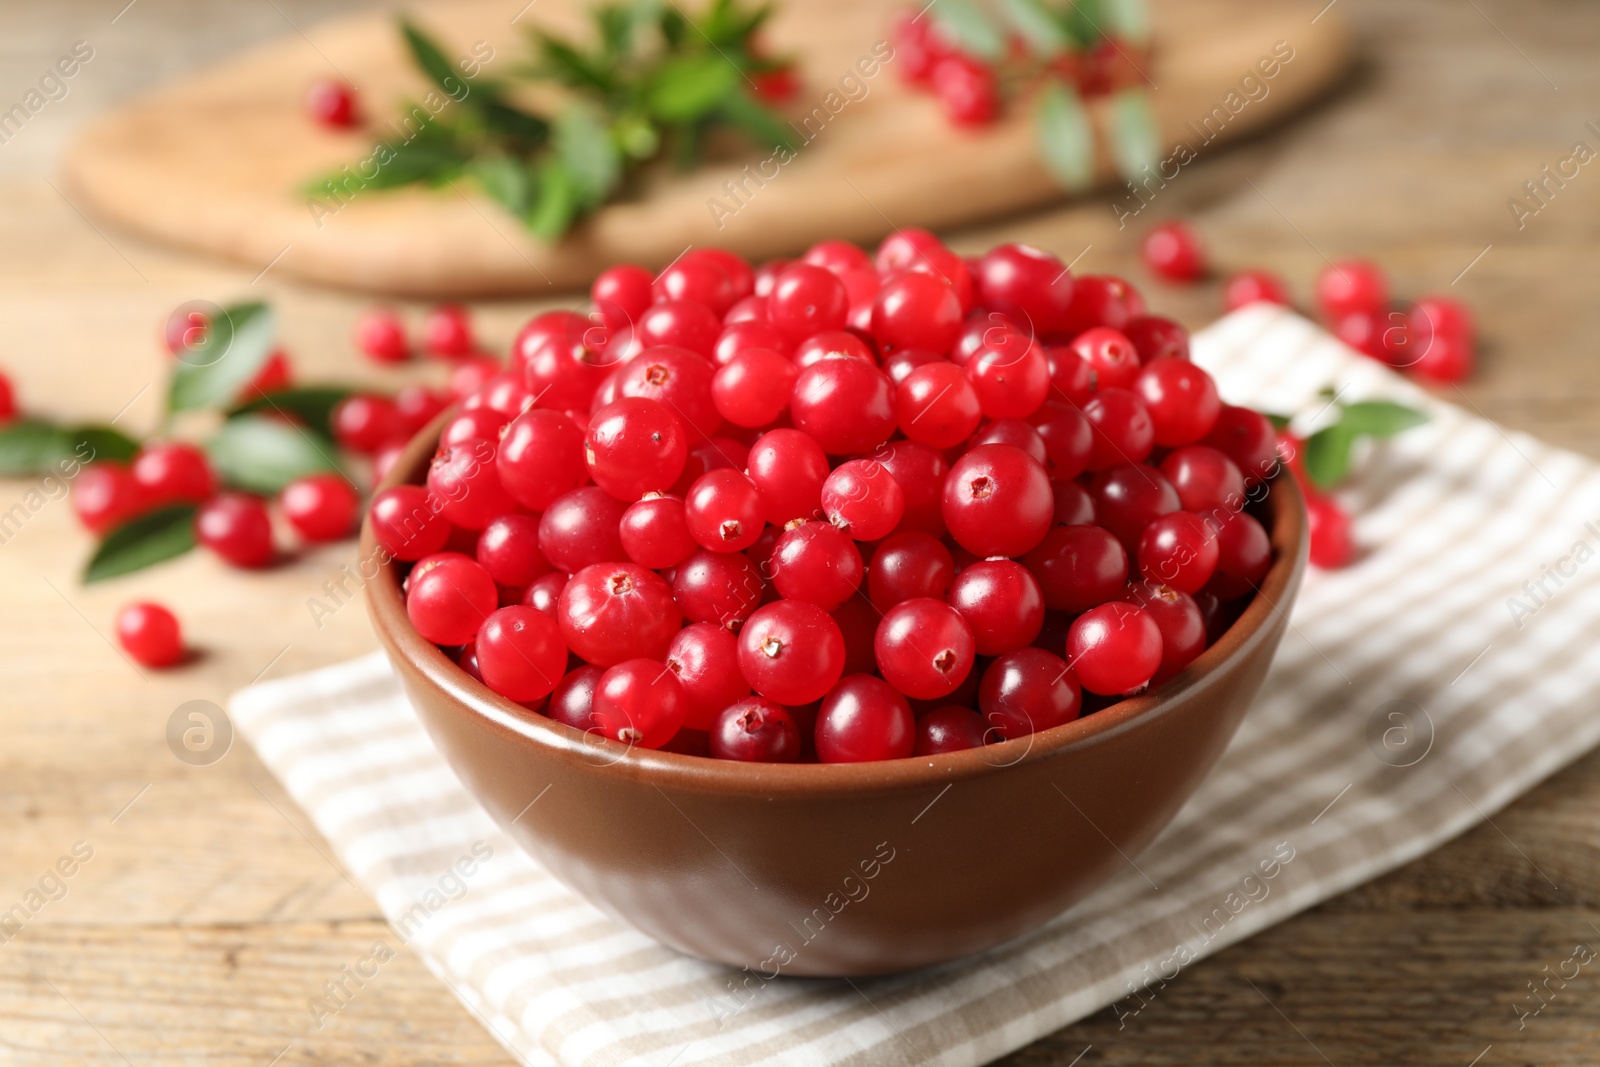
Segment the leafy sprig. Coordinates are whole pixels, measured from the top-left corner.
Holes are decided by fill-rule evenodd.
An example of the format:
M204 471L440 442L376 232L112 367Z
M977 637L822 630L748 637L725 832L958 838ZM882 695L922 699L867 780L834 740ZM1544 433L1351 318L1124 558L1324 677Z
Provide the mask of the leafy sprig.
M1301 449L1300 464L1305 476L1317 490L1331 490L1349 475L1357 443L1364 439L1386 439L1427 422L1427 413L1393 401L1378 399L1341 403L1335 400L1331 390L1325 390L1324 395L1336 415L1305 439ZM1265 413L1270 422L1281 432L1289 427L1291 420L1286 415Z

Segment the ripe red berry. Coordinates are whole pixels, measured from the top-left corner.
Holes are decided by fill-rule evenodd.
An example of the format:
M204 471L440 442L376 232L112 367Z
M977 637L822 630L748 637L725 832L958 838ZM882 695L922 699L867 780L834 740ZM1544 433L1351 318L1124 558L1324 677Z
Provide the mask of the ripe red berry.
M1408 314L1414 346L1409 366L1420 376L1440 383L1455 383L1470 377L1475 365L1475 329L1471 314L1462 304L1447 297L1431 296L1419 299L1411 308Z
M400 485L381 491L374 497L369 509L369 519L376 542L393 558L404 561L415 561L441 550L450 534L450 524L440 513L424 488L412 485Z
M873 458L889 471L904 495L904 511L897 530L920 530L941 537L946 531L942 510L943 487L950 468L941 453L927 445L901 439L885 445L873 454Z
M861 762L905 758L913 754L916 735L915 720L905 697L883 680L864 673L844 677L828 693L818 712L814 733L818 759L825 763Z
M1140 372L1140 357L1132 341L1120 331L1106 327L1095 327L1083 332L1070 343L1068 350L1084 361L1093 375L1095 392L1109 388L1128 389L1132 387Z
M792 763L800 760L802 745L799 727L790 711L764 697L744 696L727 705L716 714L709 726L711 755L716 758L753 762Z
M610 349L608 332L582 316L570 311L552 311L537 316L524 325L512 344L511 369L521 368L525 382L538 407L556 410L587 410L596 390L617 364L617 355Z
M498 593L489 572L474 560L458 553L442 552L420 560L409 575L405 586L407 614L416 630L431 642L444 646L458 646L474 639L483 623L498 606Z
M972 384L984 415L990 419L1024 418L1033 414L1048 396L1051 388L1048 362L1042 350L1023 334L1010 330L996 332L1001 334L996 343L987 343L976 351L964 369Z
M1076 719L1083 707L1079 681L1061 657L1040 648L1020 647L998 657L986 670L980 684L978 706L989 729L1008 740L1043 731Z
M4 373L0 373L0 426L15 419L16 413L16 407L12 381Z
M639 318L636 331L639 342L646 348L663 345L682 348L695 353L709 360L714 352L716 341L721 332L722 324L715 312L703 304L685 300L667 300L653 304Z
M437 357L454 359L471 355L477 348L468 312L463 306L452 304L441 304L431 309L423 320L423 346L428 353Z
M585 438L587 468L595 483L620 500L631 502L639 499L645 492L661 492L670 488L680 475L687 457L687 446L681 421L665 404L641 397L626 396L599 409L592 417Z
M666 581L652 571L632 563L607 563L586 567L573 575L561 592L556 614L567 645L586 662L605 667L636 658L663 660L683 618Z
M703 474L691 487L685 498L685 517L690 534L703 548L718 552L738 552L753 545L765 526L766 506L758 489L748 476L736 470L718 469Z
M498 411L484 406L471 409L463 410L447 421L441 433L439 448L475 441L494 442L500 440L502 427L507 426L507 417Z
M389 398L366 394L353 394L340 402L333 410L330 420L335 438L342 446L363 454L372 454L401 435L405 429L393 402Z
M1279 467L1276 432L1269 421L1259 413L1247 408L1224 405L1212 429L1202 443L1215 448L1232 460L1242 475L1247 488L1272 476Z
M1095 509L1093 499L1085 488L1077 482L1068 482L1053 480L1052 487L1055 497L1055 504L1053 522L1054 526L1086 525L1095 523Z
M627 506L597 486L584 486L557 497L540 517L539 548L549 562L567 573L573 573L596 564L620 561L625 556L618 528Z
M1021 419L1009 418L989 421L969 438L969 447L985 444L1006 444L1020 449L1049 471L1049 454L1041 437L1029 423ZM1088 440L1088 430L1086 422L1084 428L1085 439Z
M766 588L758 567L742 552L725 553L700 550L677 567L672 586L675 598L685 617L694 622L710 623L725 628L730 628L749 617L761 603Z
M803 521L784 532L779 538L771 558L772 584L785 599L806 601L831 612L855 593L862 580L864 568L860 552L852 540L833 525L818 521Z
M994 70L982 62L963 53L955 53L939 60L932 70L932 83L951 121L960 126L980 126L992 123L999 114L999 92Z
M896 604L885 613L876 633L874 647L879 668L885 679L906 696L922 700L939 699L952 693L966 678L972 667L975 651L972 632L960 614L944 601L931 598L916 598Z
M901 602L916 598L943 598L955 574L954 561L948 548L934 536L923 531L905 530L887 538L876 548L867 577L871 604L882 612Z
M581 731L587 732L595 728L592 713L594 692L604 671L600 668L585 664L575 668L564 675L550 695L545 714L552 720Z
M668 649L665 663L682 685L689 702L685 725L694 729L711 729L719 711L752 692L739 670L736 638L724 626L697 622L686 626L675 635Z
M1137 556L1141 573L1146 579L1168 585L1182 592L1193 594L1203 588L1216 568L1218 557L1217 541L1211 527L1197 515L1186 511L1175 511L1156 518L1146 526L1139 541Z
M1154 446L1154 424L1147 409L1136 394L1120 388L1101 389L1081 410L1092 427L1093 440L1088 469L1096 472L1121 463L1139 463L1150 454Z
M1144 313L1144 301L1127 281L1118 277L1106 275L1081 275L1076 277L1070 307L1059 332L1070 335L1079 333L1096 326L1104 326L1121 332L1130 320Z
M404 324L398 312L391 308L375 307L367 311L357 320L354 337L356 347L373 361L384 364L404 362L410 357L410 349Z
M552 567L538 548L539 518L529 515L511 514L498 517L486 526L478 540L475 551L476 559L490 574L499 586L515 590L523 590L535 579L551 571Z
M115 623L118 640L122 647L137 663L154 668L162 668L176 664L182 659L184 651L179 622L172 612L161 605L149 602L137 602L126 606L118 612Z
M1152 684L1158 684L1176 675L1205 649L1207 642L1207 630L1202 612L1194 598L1167 585L1149 581L1137 581L1130 584L1124 599L1144 611L1155 623L1162 636L1162 659L1160 668L1152 679Z
M345 476L333 473L320 473L304 476L291 482L282 490L279 500L286 519L301 537L308 542L336 541L349 535L359 513L359 495Z
M883 372L865 360L850 358L824 359L802 370L795 381L789 409L794 427L810 436L829 455L856 455L869 452L886 441L896 428L895 389Z
M1254 303L1261 302L1289 306L1291 302L1287 286L1281 277L1271 272L1262 270L1246 270L1232 275L1224 285L1224 310L1231 312Z
M1218 560L1216 569L1206 590L1224 601L1256 592L1271 565L1271 547L1270 540L1258 521L1249 515L1240 513L1227 516L1216 529ZM1215 524L1220 517L1214 513L1208 517Z
M496 464L496 446L485 439L442 448L431 461L427 476L427 486L442 514L456 526L472 530L480 530L496 517L517 510L517 505L502 485Z
M401 425L401 431L397 438L409 438L434 420L448 405L450 398L421 384L404 385L395 395L394 403Z
M821 607L800 601L780 600L757 609L745 622L739 634L739 665L744 676L757 693L786 706L803 705L822 698L840 678L844 662L844 642L837 623Z
M1156 623L1141 609L1120 601L1112 601L1091 609L1074 620L1069 630L1066 647L1068 664L1084 689L1105 696L1133 694L1145 686L1160 668L1162 659L1162 637Z
M1180 283L1192 282L1203 276L1206 269L1204 253L1198 233L1190 224L1179 219L1158 224L1147 233L1141 244L1142 257L1146 266L1155 274L1167 280Z
M719 265L706 259L694 256L692 252L681 257L662 271L653 281L652 296L655 301L688 301L704 305L716 315L721 316L736 300L731 279Z
M153 507L176 503L201 503L216 491L217 480L204 451L183 441L145 445L132 462L129 471L147 506Z
M712 436L723 421L713 401L712 386L715 370L707 358L685 348L663 345L647 349L616 371L617 396L641 397L661 402L682 421L690 436Z
M1334 498L1321 495L1308 495L1307 510L1310 545L1309 559L1313 565L1327 569L1335 569L1349 564L1355 553L1349 516Z
M1021 556L1038 545L1052 524L1053 502L1049 479L1043 467L1019 449L1006 445L978 445L955 462L943 486L942 515L952 537L964 548L978 556Z
M1099 526L1081 525L1054 527L1038 547L1024 558L1023 563L1037 578L1047 606L1057 611L1082 612L1110 600L1119 594L1127 580L1129 568L1127 552L1112 534Z
M1120 464L1097 473L1087 486L1094 503L1096 522L1116 536L1131 556L1135 555L1145 528L1158 517L1179 510L1181 503L1174 489L1160 471L1143 464Z
M874 459L857 459L840 464L825 480L821 493L821 507L829 521L857 541L877 541L895 529L903 516L905 503L903 490L887 468Z
M993 657L1029 645L1039 636L1045 618L1045 600L1038 581L1023 564L1011 559L987 559L964 567L951 584L944 599L962 615L972 632L976 654ZM876 569L882 556L881 548L872 565Z
M611 739L655 750L666 744L681 728L688 710L688 698L673 673L661 661L645 658L634 658L611 666L599 679L594 694L591 715L598 731Z
M768 321L782 331L792 344L797 344L820 332L841 330L845 326L849 309L849 297L844 285L835 274L823 267L801 262L789 265L778 276L768 297Z
M1010 244L996 247L981 257L977 265L976 280L983 305L1013 318L1025 327L1024 332L1030 336L1057 333L1065 323L1072 300L1074 280L1065 265L1054 255L1026 245Z
M967 439L978 426L983 414L978 393L968 375L953 363L939 360L910 369L896 387L895 402L897 425L907 438L941 449L952 447Z
M643 566L656 570L677 566L696 552L699 547L690 533L685 515L684 503L681 498L658 493L649 493L628 507L620 520L619 535L623 547L629 558Z
M1087 417L1078 407L1052 407L1041 409L1040 415L1048 415L1034 424L1034 430L1044 448L1046 469L1053 480L1062 481L1075 478L1086 470L1093 455L1094 443L1094 430Z
M524 590L521 602L553 617L557 616L560 595L570 580L570 575L556 569L532 580Z
M519 414L526 408L532 406L532 395L520 376L507 372L500 372L490 376L471 394L462 401L462 409L467 410L479 408L488 408L499 413L508 420Z
M1123 333L1134 346L1141 365L1163 358L1188 359L1190 355L1189 335L1185 328L1173 320L1153 315L1142 315L1130 320Z
M517 416L506 427L496 452L496 467L502 486L515 502L534 511L544 511L558 497L582 485L588 476L583 431L563 412L531 408Z
M766 506L766 521L779 526L792 519L813 517L820 514L821 489L829 474L827 459L820 446L807 434L791 428L781 428L764 434L752 445L747 460L747 475L756 486Z
M716 373L712 382L713 401L720 415L737 426L753 428L767 425L774 421L788 406L798 372L793 362L769 348L748 348L734 355Z
M354 126L360 122L355 89L346 82L330 79L323 79L312 84L306 96L306 108L311 117L320 124L332 128L346 128Z
M1152 361L1141 370L1132 389L1143 403L1152 423L1155 444L1168 448L1191 444L1204 438L1214 426L1221 408L1221 402L1214 382L1206 371L1188 360L1168 357Z
M484 619L475 640L479 671L485 684L497 693L519 703L538 701L549 695L564 675L568 652L555 618L530 606L513 605L496 609Z
M233 566L244 568L255 568L267 565L274 557L271 524L265 505L259 498L241 493L221 493L201 507L194 520L197 540Z
M947 705L919 717L916 722L916 738L913 756L928 756L984 746L987 742L987 728L982 715L969 708Z
M1224 453L1208 445L1191 445L1176 449L1163 459L1160 468L1173 487L1184 510L1203 515L1219 507L1236 512L1245 504L1245 482L1237 466Z
M635 322L652 303L652 279L649 271L635 265L617 265L602 271L595 279L590 288L590 300L606 321Z
M1354 313L1373 313L1379 311L1388 300L1387 281L1379 268L1371 262L1362 260L1344 260L1330 264L1318 277L1316 287L1318 305L1328 320L1334 321Z
M953 344L961 327L962 311L960 300L950 285L938 276L918 271L908 270L885 281L874 300L871 323L872 336L886 349L915 348L944 352Z
M1080 407L1089 400L1098 386L1097 374L1084 359L1068 346L1048 345L1045 350L1051 381L1050 399L1055 403Z

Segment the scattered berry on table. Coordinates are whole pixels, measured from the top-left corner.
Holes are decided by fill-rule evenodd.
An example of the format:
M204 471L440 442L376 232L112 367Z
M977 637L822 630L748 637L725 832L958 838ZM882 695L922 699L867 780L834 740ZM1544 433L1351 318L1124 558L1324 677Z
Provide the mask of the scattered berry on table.
M179 622L173 613L165 607L151 602L137 602L126 606L118 612L115 622L118 642L131 658L141 665L156 668L172 666L182 660L184 649Z

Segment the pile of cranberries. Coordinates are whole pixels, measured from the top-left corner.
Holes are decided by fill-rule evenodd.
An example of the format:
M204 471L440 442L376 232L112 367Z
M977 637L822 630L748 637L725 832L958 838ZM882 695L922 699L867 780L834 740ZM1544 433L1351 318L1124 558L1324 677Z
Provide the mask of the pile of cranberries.
M1273 428L1261 414L1223 404L1177 323L1147 314L1136 290L1115 276L1072 276L1054 255L1014 244L965 260L923 230L900 230L871 256L847 242L821 241L798 259L753 267L722 249L692 249L656 276L634 265L607 269L592 286L592 312L550 311L531 320L515 339L509 368L485 381L446 423L423 485L392 486L373 498L369 525L380 547L405 565L405 607L415 629L496 693L563 724L629 744L734 760L847 762L900 758L967 748L1048 729L1174 676L1224 630L1269 569L1272 548L1253 510L1278 466Z

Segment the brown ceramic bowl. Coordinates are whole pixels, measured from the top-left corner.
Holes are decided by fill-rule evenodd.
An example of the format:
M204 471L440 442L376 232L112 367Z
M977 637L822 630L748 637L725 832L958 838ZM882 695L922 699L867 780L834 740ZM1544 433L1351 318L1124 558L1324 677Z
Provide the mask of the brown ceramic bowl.
M554 723L490 692L414 631L406 615L394 564L365 586L375 629L422 721L468 789L521 846L560 880L603 910L682 952L736 966L810 976L866 975L921 967L976 953L1026 933L1058 915L1128 864L1173 817L1220 756L1252 701L1281 639L1304 566L1307 539L1303 500L1291 478L1280 476L1266 500L1275 561L1260 592L1226 634L1181 674L1156 691L1024 739L932 757L849 765L746 764L631 748ZM420 480L441 428L438 422L410 445L384 484ZM374 549L370 527L363 532L363 557Z

